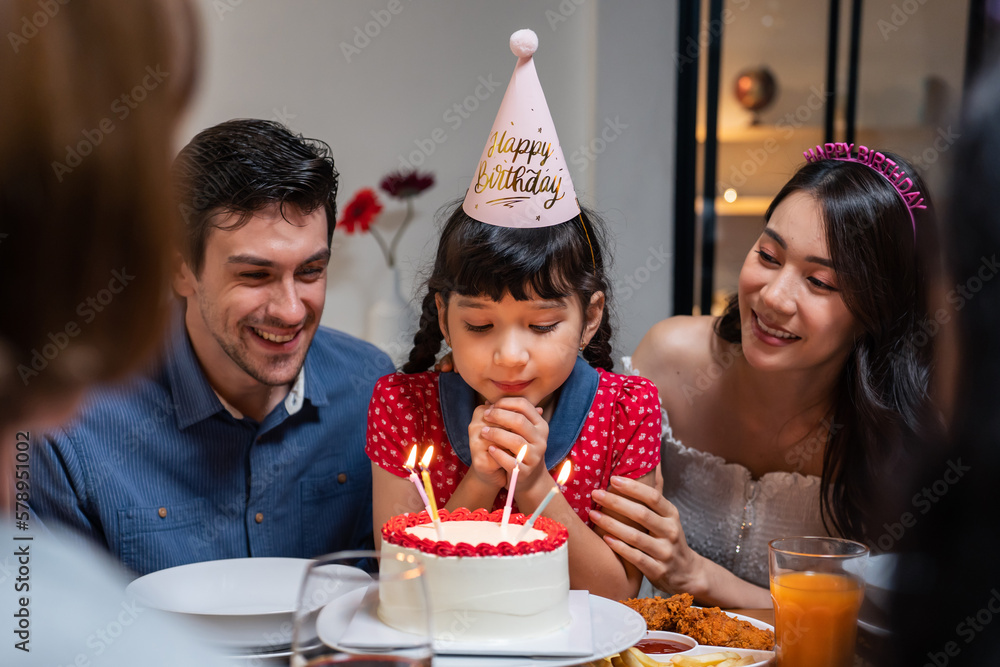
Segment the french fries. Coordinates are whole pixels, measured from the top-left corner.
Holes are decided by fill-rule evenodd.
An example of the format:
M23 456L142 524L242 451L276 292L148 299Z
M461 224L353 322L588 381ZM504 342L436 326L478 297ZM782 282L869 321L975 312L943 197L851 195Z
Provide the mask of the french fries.
M663 663L654 660L634 647L632 647L621 653L606 658L602 658L588 663L588 667L662 667Z
M638 649L631 647L625 652L620 654L626 667L660 667L665 664L652 659Z
M590 662L587 667L661 667L665 664L672 664L678 667L744 667L754 664L757 660L750 655L742 656L733 651L723 651L697 655L680 655L671 657L669 663L656 661L632 646L622 653Z
M679 667L743 667L754 663L755 659L750 656L741 656L737 653L732 651L723 651L699 655L687 655L673 656L670 661Z

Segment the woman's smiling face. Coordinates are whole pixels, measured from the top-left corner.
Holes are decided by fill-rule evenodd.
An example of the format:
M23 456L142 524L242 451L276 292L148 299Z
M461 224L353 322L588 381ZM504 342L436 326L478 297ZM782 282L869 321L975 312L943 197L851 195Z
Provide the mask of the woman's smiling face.
M827 243L822 211L817 201L807 193L799 191L789 195L777 206L764 231L747 256L739 276L739 303L742 331L742 347L747 360L752 366L761 370L795 370L843 367L860 331L859 325L842 298Z

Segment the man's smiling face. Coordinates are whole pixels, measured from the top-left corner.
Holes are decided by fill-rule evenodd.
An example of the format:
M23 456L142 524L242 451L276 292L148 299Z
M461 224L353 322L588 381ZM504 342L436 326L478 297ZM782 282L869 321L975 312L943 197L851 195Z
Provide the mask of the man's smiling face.
M220 220L207 236L202 271L196 276L185 263L175 282L176 290L187 299L186 325L193 345L208 376L217 381L222 378L242 384L289 385L299 373L321 317L326 295L326 271L330 256L327 240L327 218L323 207L305 215L293 206L284 206L284 217L276 205L255 213L243 227L228 231L224 229L237 219L234 213Z

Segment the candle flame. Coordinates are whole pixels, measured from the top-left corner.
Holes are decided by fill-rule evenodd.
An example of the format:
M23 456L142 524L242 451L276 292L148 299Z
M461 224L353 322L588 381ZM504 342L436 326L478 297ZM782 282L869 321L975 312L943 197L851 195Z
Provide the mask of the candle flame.
M561 486L565 485L567 481L572 470L572 465L571 461L567 460L562 466L559 474L557 480L557 485Z
M417 445L414 445L411 450L404 467L408 470L412 471L416 463Z
M421 460L421 465L424 469L428 468L430 463L433 458L434 448L432 444L425 452Z
M520 448L520 449L517 455L516 460L517 464L520 464L523 460L527 452L528 448L527 443Z

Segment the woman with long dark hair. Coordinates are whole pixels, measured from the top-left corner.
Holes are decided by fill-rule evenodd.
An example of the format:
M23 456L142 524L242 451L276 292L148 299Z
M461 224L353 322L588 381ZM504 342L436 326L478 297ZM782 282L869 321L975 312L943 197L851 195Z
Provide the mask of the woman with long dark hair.
M592 516L614 551L639 568L655 588L668 592L688 592L701 602L733 607L769 607L767 542L786 535L833 534L872 543L880 535L875 505L910 435L922 429L932 348L925 299L927 276L915 244L935 244L930 198L919 175L899 156L844 144L828 144L806 152L807 162L778 193L765 214L766 226L741 268L738 291L721 317L673 317L652 327L629 361L634 371L654 381L662 398L664 435L662 455L663 495L625 480L612 479L612 489L634 500L597 491L594 498L606 508L645 526L648 535L596 511Z

